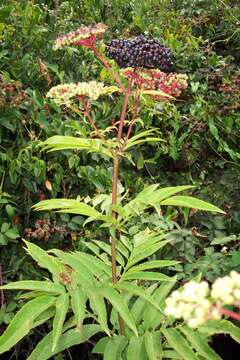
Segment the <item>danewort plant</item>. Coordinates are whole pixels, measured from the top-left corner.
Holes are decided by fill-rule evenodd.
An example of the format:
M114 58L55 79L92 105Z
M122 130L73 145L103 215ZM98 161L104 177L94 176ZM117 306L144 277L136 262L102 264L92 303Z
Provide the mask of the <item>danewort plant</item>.
M130 42L125 40L112 42L108 50L117 63L126 66L121 71L96 48L96 41L101 38L106 30L106 25L98 24L90 27L81 26L78 30L62 36L56 40L54 46L55 50L68 46L84 46L93 52L95 56L110 74L113 82L109 85L95 81L56 85L48 92L47 97L60 106L66 107L74 111L92 127L89 137L53 136L42 143L42 148L50 151L74 149L98 154L102 161L107 157L113 161L112 194L100 194L90 199L54 199L41 201L34 206L35 210L54 211L85 216L85 223L96 222L103 230L103 239L83 243L85 251L66 252L56 249L45 251L34 244L25 241L26 251L42 268L47 269L52 278L41 281L18 281L2 286L2 290L27 290L20 297L26 301L0 338L0 353L6 352L33 329L46 322L51 323L52 329L38 344L27 360L46 360L72 346L85 342L95 334L105 333L94 347L93 352L103 355L104 360L127 359L131 360L160 359L221 359L207 344L212 333L227 332L239 341L239 329L226 320L212 324L200 333L186 326L176 324L164 312L165 300L171 290L175 286L176 278L159 271L163 267L173 267L177 262L173 260L152 260L151 256L169 243L168 234L162 230L154 231L147 228L132 236L128 231L128 220L138 217L152 207L159 215L163 206L185 207L221 213L225 213L215 206L191 196L177 194L193 188L189 185L161 188L156 184L147 186L133 198L129 199L128 192L119 188L119 164L123 158L135 165L130 153L134 147L143 144L163 141L159 136L156 128L145 128L141 116L141 105L145 106L149 96L153 104L159 101L173 101L187 85L187 77L182 74L162 73L169 70L172 66L170 51L156 41L142 37L135 39L135 46ZM105 96L110 96L109 100L118 98L123 99L120 114L106 129L101 129L94 119L94 104Z

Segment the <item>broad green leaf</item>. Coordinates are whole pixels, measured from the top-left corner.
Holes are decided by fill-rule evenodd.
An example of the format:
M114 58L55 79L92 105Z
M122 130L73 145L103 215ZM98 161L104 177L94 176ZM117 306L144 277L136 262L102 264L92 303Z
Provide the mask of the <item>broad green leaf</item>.
M178 206L182 207L193 208L198 210L215 212L225 214L225 212L217 207L209 203L202 200L200 200L194 197L188 196L173 196L167 199L166 199L161 202L161 205L170 206Z
M220 333L228 334L236 341L240 344L240 328L236 326L231 322L227 320L223 320L219 321L210 321L204 325L198 328L199 331L203 333L207 334L210 336L216 334L222 334Z
M106 333L106 334L110 336L110 331L108 327L107 314L106 306L103 295L98 288L89 287L86 291L89 298L91 307L97 316L98 321L102 328Z
M148 207L148 201L149 197L153 197L154 191L157 189L158 185L159 184L155 184L148 186L143 190L133 199L126 204L122 209L124 212L125 216L130 216L136 214L138 214L146 208Z
M105 242L96 240L95 240L92 242L96 244L96 245L110 256L111 256L111 246ZM125 265L125 261L123 257L122 258L121 254L117 253L116 256L116 260L120 265L124 267Z
M145 299L139 296L138 296L131 308L131 313L133 316L137 325L140 321L141 323L143 311L146 306L147 302ZM147 295L151 295L157 287L158 283L154 283L146 288L145 291ZM159 311L155 309L157 312Z
M85 267L95 276L99 278L100 278L102 274L107 274L110 278L111 274L111 268L105 264L102 260L98 259L92 255L82 252L72 252L71 255L73 257L78 261L79 261L79 265L81 266L81 264Z
M52 343L52 331L42 339L27 359L28 360L46 360L51 358L55 355L71 347L72 346L80 344L85 342L93 336L98 333L102 331L101 325L94 324L90 324L81 326L80 331L76 329L71 329L65 332L60 338L57 347L53 352L51 347Z
M137 329L133 318L127 306L120 295L119 294L115 289L109 286L105 286L100 289L102 295L110 302L120 315L121 317L133 332L137 335Z
M94 254L106 264L107 266L111 266L111 261L109 259L108 255L104 253L100 253L100 251L99 247L94 244L91 242L83 242L84 245Z
M160 332L151 332L147 331L146 333L145 331L144 337L145 347L148 357L149 360L162 360L162 355L163 355L162 351L161 340L161 336Z
M179 263L179 261L171 260L151 260L153 261L148 261L132 267L128 270L128 274L131 272L148 270L149 269L159 268L164 267L173 266Z
M103 354L105 350L108 340L109 342L109 337L102 337L95 345L92 351L92 353Z
M147 138L137 140L135 141L128 142L126 146L123 148L126 150L137 145L146 144L148 142L164 142L164 140L160 138L156 137L145 137Z
M145 348L144 340L143 336L140 337L132 336L130 339L128 348L127 353L127 360L146 360L147 358L147 354Z
M59 258L66 264L70 266L75 271L73 272L72 273L72 280L77 277L81 283L81 285L85 288L95 283L95 280L91 272L71 254L68 253L61 250L55 249L51 250L51 252L55 254Z
M157 203L158 203L167 198L168 198L177 193L195 188L195 186L191 185L178 185L180 186L167 187L161 188L156 190L154 196L155 194L155 200L152 202Z
M132 243L126 236L122 235L121 237L120 235L120 242L123 243L123 244L128 250L129 251L131 252L133 247L132 244Z
M153 135L158 129L156 128L152 128L154 129L149 129L136 134L137 135L133 135L128 141L129 142L133 141L133 142L141 138L143 138L147 136Z
M147 304L146 304L145 308L144 308L142 313L142 317L144 324L144 328L148 330L152 330L153 329L158 328L162 320L162 311L161 313L152 307ZM176 278L172 277L172 282L164 282L153 292L152 297L153 298L155 303L157 303L159 308L162 309L163 306L162 306L166 298L170 291L174 286L176 281Z
M10 283L3 286L1 287L0 285L0 289L7 290L28 290L41 291L54 294L60 294L65 292L65 288L60 284L51 282L52 281L43 281L28 280L24 281L19 281Z
M30 301L21 308L11 321L9 325L5 331L0 337L0 354L7 351L25 336L29 333L34 324L34 321L38 316L55 303L56 299L54 296L46 295L39 297Z
M160 309L157 303L153 299L147 292L146 290L135 284L128 282L123 282L121 281L115 285L115 288L126 291L130 293L138 296L142 298L148 302L158 310L156 311L160 311Z
M69 293L71 297L71 306L75 317L76 323L77 328L80 329L82 325L83 321L85 317L86 301L86 296L83 290L84 289L77 288L75 289L69 289Z
M107 343L104 351L104 355L103 359L106 360L117 360L121 359L122 355L122 353L128 342L126 337L121 335L117 335L119 336L114 336L110 338L109 339Z
M166 329L166 328L161 330L166 339L169 344L175 351L181 355L184 360L200 360L190 347L188 342L187 341L177 330L173 328L170 328Z
M92 217L96 217L101 216L101 213L99 212L94 208L89 205L88 205L77 200L66 199L62 198L63 199L55 199L45 200L41 201L33 206L34 209L38 211L54 210L59 211L66 212L71 212L71 210L74 210L74 213L81 215Z
M194 186L187 185L172 187L167 187L160 189L158 189L159 184L154 184L149 186L148 186L142 191L132 200L127 203L123 208L123 209L125 216L131 216L135 214L138 214L145 210L146 208L159 205L160 202L165 199L179 192L194 188Z
M165 301L165 300L169 293L171 291L175 284L177 279L176 277L172 277L172 282L170 282L162 283L156 290L153 295L154 299L157 300L159 305L162 305Z
M198 331L193 330L187 326L181 326L183 327L179 327L179 329L186 337L191 344L193 348L195 348L198 353L208 360L221 360L221 358L207 343L205 339L203 339Z
M160 241L156 243L151 244L147 243L142 246L142 247L135 250L131 254L126 267L125 269L128 269L134 265L147 257L151 256L153 254L168 243L169 243L169 240L164 240L166 241Z
M39 266L45 268L54 275L54 277L58 279L60 273L63 269L63 267L61 263L55 258L51 256L45 251L36 245L25 240L24 241L25 245L27 246L26 250L33 259L37 262Z
M49 138L40 144L43 148L43 150L51 151L62 150L74 149L79 150L85 150L88 152L94 152L101 153L110 157L113 157L111 150L115 148L117 144L113 141L109 140L96 139L90 138L81 138L69 136L60 136L56 135Z
M54 351L58 343L60 337L62 333L63 326L69 307L69 296L66 292L65 294L61 294L57 299L55 305L55 316L53 322L53 336L52 351Z
M51 318L54 317L55 313L55 310L53 306L49 308L42 313L35 319L33 324L32 329L39 326L44 323Z
M180 355L174 350L164 350L163 353L163 359L174 359L181 360L183 359L181 355Z
M172 278L164 274L156 272L144 271L138 271L140 272L134 271L136 272L132 272L128 273L128 272L122 276L122 279L126 281L127 280L140 280L157 281L174 281Z
M117 241L116 246L117 251L123 255L126 259L129 257L129 251L127 247L120 241Z

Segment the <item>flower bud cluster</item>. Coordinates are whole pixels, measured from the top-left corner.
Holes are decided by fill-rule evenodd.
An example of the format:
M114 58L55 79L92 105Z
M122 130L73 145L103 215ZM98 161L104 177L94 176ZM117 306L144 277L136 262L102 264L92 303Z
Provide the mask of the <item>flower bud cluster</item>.
M48 92L46 96L53 99L57 105L64 105L71 108L73 101L79 98L83 97L87 97L93 100L97 100L99 96L105 94L108 88L104 86L102 82L91 81L89 82L84 82L74 83L62 84L52 87Z
M204 281L199 283L192 281L187 283L179 290L174 291L166 301L165 315L172 316L177 319L183 318L191 328L195 328L201 325L208 320L220 320L222 315L221 308L225 305L239 305L240 299L240 275L234 271L231 271L230 276L226 276L222 278L218 278L213 284L210 290L208 283Z
M145 69L141 68L137 69L130 68L122 69L122 73L127 79L131 79L134 85L139 89L160 91L165 93L173 97L176 97L180 95L182 90L187 88L188 84L187 81L188 78L186 74L176 73L171 73L167 74L157 69Z
M54 43L53 49L56 50L64 47L65 46L73 45L78 46L82 45L89 46L93 45L94 41L98 38L101 38L105 32L107 28L106 24L99 23L98 24L90 26L82 26L76 30L63 35L57 38Z

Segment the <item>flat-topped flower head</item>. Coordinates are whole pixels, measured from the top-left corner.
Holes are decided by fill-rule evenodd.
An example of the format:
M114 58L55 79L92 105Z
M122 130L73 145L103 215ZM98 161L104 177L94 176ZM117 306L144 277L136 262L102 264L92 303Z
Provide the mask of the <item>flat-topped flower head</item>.
M136 69L132 68L127 68L122 70L122 74L128 79L132 81L135 86L140 90L160 91L166 94L166 96L164 99L164 95L153 95L156 99L163 100L169 99L168 94L172 97L178 97L181 93L182 90L186 89L188 85L187 80L188 78L186 74L176 73L171 73L167 74L157 69L148 69L140 68Z
M101 38L105 32L107 28L106 24L99 23L91 26L84 26L84 25L80 27L74 31L72 31L59 37L55 40L53 48L55 50L62 48L65 46L71 46L69 45L78 46L86 46L90 47L94 45L95 40Z
M171 316L177 319L183 318L189 326L195 328L203 324L209 320L220 320L224 312L223 306L228 305L239 306L240 302L240 273L232 271L229 276L216 279L210 290L208 283L204 281L199 283L192 281L188 282L180 289L174 291L166 301L166 307L164 311L166 315ZM235 313L228 312L228 317ZM240 317L236 318L240 319Z
M62 84L52 87L48 92L46 96L53 99L57 105L64 105L70 108L74 101L83 97L86 97L92 100L97 100L100 95L107 93L108 87L105 87L102 82L91 81L89 82L84 82L74 83Z

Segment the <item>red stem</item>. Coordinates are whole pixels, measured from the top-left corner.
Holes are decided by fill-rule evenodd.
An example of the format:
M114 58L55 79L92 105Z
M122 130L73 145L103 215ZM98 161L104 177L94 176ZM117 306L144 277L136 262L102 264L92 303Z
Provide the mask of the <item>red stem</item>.
M131 133L132 128L134 124L134 122L138 114L138 108L140 99L138 95L138 97L136 99L134 106L134 107L132 115L132 119L129 125L129 126L126 137L125 142L126 145L128 141Z
M0 291L0 309L3 307L4 303L4 293L2 289ZM2 272L3 274L2 270L2 266L0 264L0 286L3 286L3 281Z
M121 146L121 142L124 123L128 104L128 100L131 92L131 83L130 83L126 92L125 93L123 101L118 128L118 132L117 136L118 142L118 151L121 151L122 151ZM117 152L115 155L113 167L113 171L112 192L112 207L117 204L117 188L119 168L119 152ZM117 282L116 259L116 242L117 240L115 234L111 238L111 252L112 274L112 282L115 283ZM120 315L118 317L120 333L122 336L125 332L125 325L123 320ZM117 215L114 209L112 209L112 215L115 219Z
M84 102L85 109L84 110L84 115L87 116L88 119L90 123L94 129L96 133L99 137L102 137L96 125L89 112L89 106L91 102L91 101L89 98L86 105Z
M126 89L121 80L118 74L113 69L105 57L98 52L97 48L94 45L90 48L93 50L94 54L104 66L111 74L113 78L120 87L124 93L126 90Z
M124 97L121 111L117 137L118 141L118 147L120 151L121 145L122 134L124 123L125 117L127 109L128 101L130 94L130 87L128 87L128 91L126 92ZM117 204L117 185L118 181L119 163L119 154L116 154L115 158L114 159L112 189L112 207ZM112 279L113 283L116 283L117 279L116 270L116 238L112 236L111 240L112 258ZM113 209L112 211L112 215L115 219L116 217L116 213Z
M230 317L239 321L240 321L240 314L238 314L232 311L228 310L224 308L219 308L221 309L218 309L221 314L226 315L229 317Z

